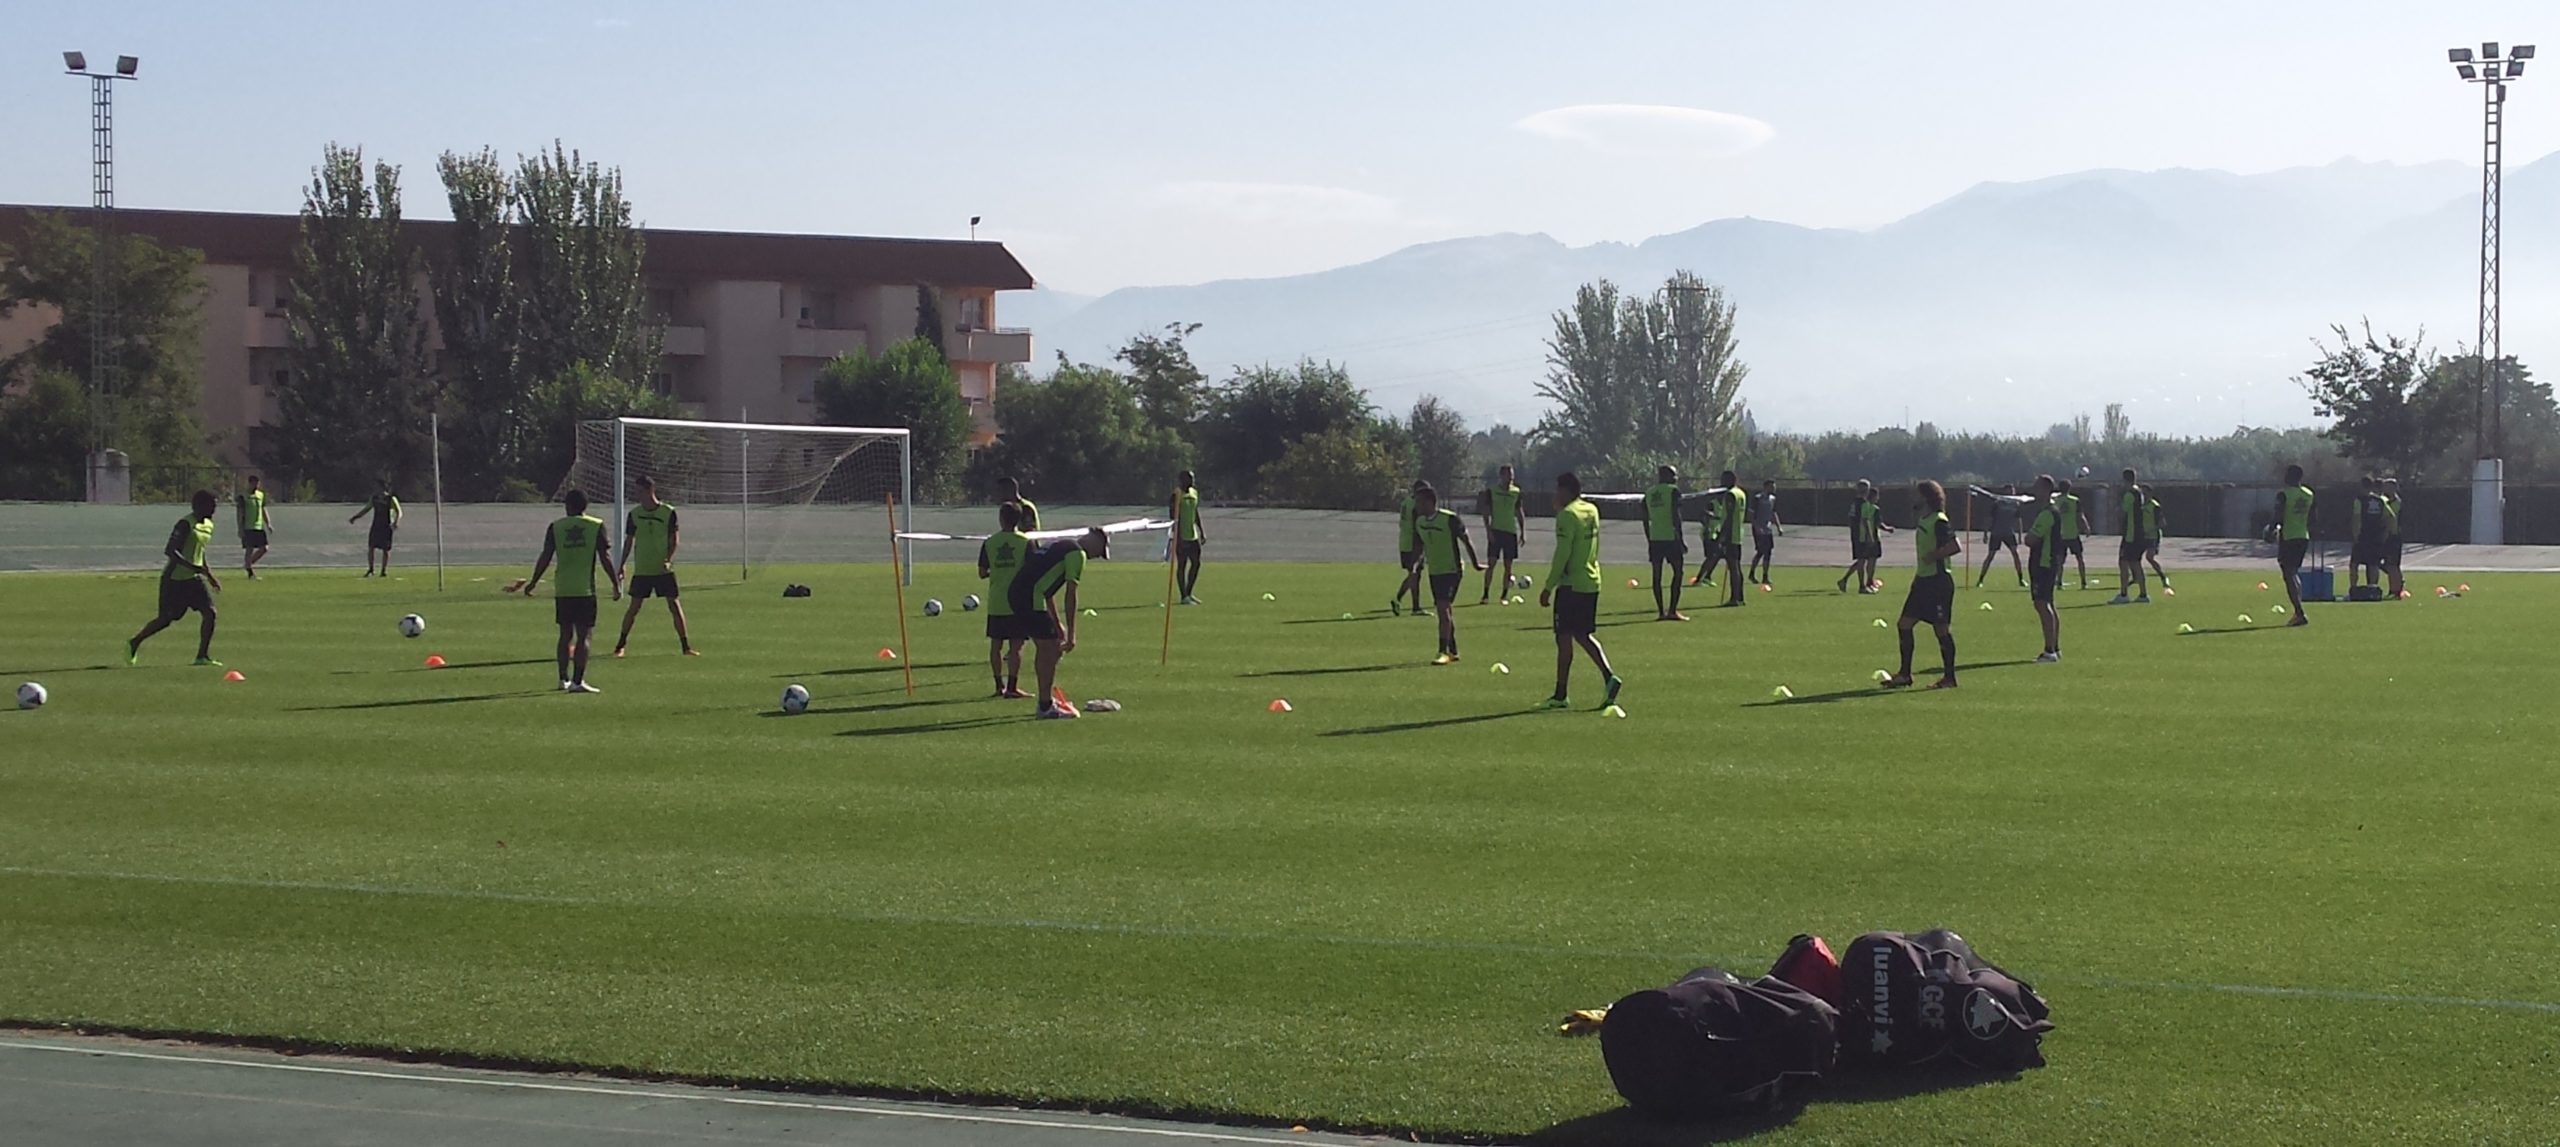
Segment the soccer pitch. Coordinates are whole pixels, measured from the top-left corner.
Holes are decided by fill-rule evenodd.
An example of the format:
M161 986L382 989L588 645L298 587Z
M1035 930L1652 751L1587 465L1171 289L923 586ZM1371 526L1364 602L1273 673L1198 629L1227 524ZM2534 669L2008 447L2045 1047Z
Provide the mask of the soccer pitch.
M2560 939L2550 851L2560 820L2550 761L2560 714L2534 696L2560 580L2467 574L2473 593L2389 604L2317 607L2311 628L2280 630L2260 573L2192 573L2150 607L2104 607L2107 591L2065 591L2064 664L2044 667L2024 590L1959 595L1960 691L1880 692L1903 577L1875 598L1834 594L1829 570L1780 569L1778 591L1667 626L1612 565L1600 631L1628 684L1623 722L1593 713L1600 683L1577 664L1574 712L1530 712L1550 686L1554 647L1535 605L1461 609L1462 664L1434 669L1431 623L1385 615L1386 565L1210 565L1159 669L1161 565L1097 563L1065 689L1127 710L1035 724L1027 702L992 701L967 569L922 565L908 599L915 692L874 651L899 641L882 566L775 567L748 584L688 586L699 659L679 658L662 608L644 611L628 661L597 660L594 698L554 691L551 608L495 589L521 568L362 581L347 570L226 579L216 652L245 682L190 667L192 618L121 666L121 642L154 607L152 574L14 575L1 580L0 678L50 686L49 707L0 715L0 1018L443 1053L655 1073L1509 1139L1690 1142L1765 1125L1655 1128L1620 1115L1594 1041L1558 1038L1557 1018L1711 962L1756 975L1793 933L1954 926L2052 1000L2051 1066L2011 1079L1821 1100L1763 1137L1778 1143L2535 1142L2560 1128L2560 995L2547 971ZM804 716L774 711L790 681L815 694ZM404 641L394 620L415 610L430 629Z

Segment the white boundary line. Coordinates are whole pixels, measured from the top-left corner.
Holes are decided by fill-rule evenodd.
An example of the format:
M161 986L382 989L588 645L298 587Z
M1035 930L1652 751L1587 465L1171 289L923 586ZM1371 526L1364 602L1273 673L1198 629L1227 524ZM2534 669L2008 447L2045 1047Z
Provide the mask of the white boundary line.
M1301 943L1340 946L1558 958L1645 960L1669 963L1757 966L1756 959L1596 948L1576 948L1491 941L1459 941L1302 932L1276 932L1033 918L1005 918L922 914L818 912L829 919L907 925L1009 929L1204 940ZM0 876L119 881L342 894L468 900L588 908L647 908L667 906L640 901L428 887L160 874L0 865ZM2076 985L2103 989L2219 993L2275 998L2514 1011L2560 1015L2560 1002L2284 986L2067 977L2032 977L2034 983Z
M697 1089L677 1091L643 1086L620 1086L496 1078L466 1074L437 1074L261 1061L221 1055L190 1055L0 1039L1 1049L305 1073L426 1084L450 1084L638 1099L704 1102L759 1108L815 1111L849 1115L991 1125L1034 1129L1124 1134L1193 1141L1279 1145L1307 1144L1310 1139L1301 1133L1282 1138L1239 1131L1233 1132L1039 1118L1023 1115L921 1109L719 1093Z

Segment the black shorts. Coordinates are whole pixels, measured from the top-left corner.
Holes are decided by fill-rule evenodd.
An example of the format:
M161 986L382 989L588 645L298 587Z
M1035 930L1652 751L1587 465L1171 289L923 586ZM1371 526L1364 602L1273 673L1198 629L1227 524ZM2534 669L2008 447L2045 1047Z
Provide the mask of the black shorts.
M680 598L680 591L676 575L671 571L652 575L633 575L629 582L629 594L636 601L645 600L653 596L662 597L673 602Z
M1916 577L1911 584L1900 615L1904 618L1913 619L1935 626L1948 625L1951 621L1955 587L1954 578L1947 573Z
M1753 537L1754 551L1755 557L1768 557L1772 554L1774 546L1774 533L1754 532Z
M1411 570L1417 565L1422 555L1419 550L1400 550L1399 563L1400 569Z
M1045 619L1047 615L1043 613L1034 615L1016 614L990 615L985 622L985 632L988 639L1019 641L1029 640L1040 635L1033 632L1031 620L1035 616Z
M1203 542L1197 539L1176 541L1174 549L1175 555L1185 560L1196 561L1201 559L1203 548Z
M1985 534L1985 557L1995 555L2004 547L2014 551L2019 550L2019 536L2014 533L1995 533Z
M2396 570L2399 566L2402 558L2403 546L2402 540L2395 538L2386 541L2382 544L2381 555L2383 561L2390 567Z
M2139 564L2143 559L2147 543L2138 538L2121 541L2119 549L2119 563L2124 564Z
M1059 624L1054 616L1046 610L1037 610L1027 613L1018 613L1014 615L1016 631L1012 636L1025 640L1040 641L1059 640L1062 636Z
M2063 554L2081 557L2085 557L2083 539L2077 537L2062 539L2061 545Z
M567 597L555 597L555 621L559 626L591 629L596 624L598 613L598 600L593 594L583 596Z
M209 590L202 577L180 581L165 578L160 581L158 610L159 618L164 621L174 621L191 611L212 615L213 607Z
M1445 605L1454 603L1465 576L1463 572L1443 574L1429 574L1428 579L1433 601L1437 604Z
M1499 560L1517 560L1520 555L1519 536L1514 533L1499 531L1489 531L1486 558L1488 563Z
M1687 547L1685 540L1675 539L1667 541L1648 540L1648 561L1681 561L1686 559Z
M2355 540L2350 547L2350 565L2378 564L2380 560L2380 543L2363 540Z
M2307 554L2310 544L2308 539L2283 539L2278 542L2278 561L2281 569L2288 573L2297 572L2301 567Z
M1573 636L1587 636L1596 632L1598 595L1560 587L1552 593L1554 631L1560 635Z
M1713 539L1706 539L1701 542L1701 565L1708 567L1712 567L1721 562L1728 556L1728 549L1725 544Z
M1882 558L1882 545L1880 540L1863 542L1852 541L1853 560L1874 560Z
M2049 568L2041 563L2031 564L2029 572L2030 578L2031 602L2049 604L2053 602L2060 575L2058 568Z
M240 545L243 550L266 548L269 544L268 531L261 529L257 530L240 530Z
M377 528L369 531L368 550L381 550L386 551L392 549L395 531L389 528Z

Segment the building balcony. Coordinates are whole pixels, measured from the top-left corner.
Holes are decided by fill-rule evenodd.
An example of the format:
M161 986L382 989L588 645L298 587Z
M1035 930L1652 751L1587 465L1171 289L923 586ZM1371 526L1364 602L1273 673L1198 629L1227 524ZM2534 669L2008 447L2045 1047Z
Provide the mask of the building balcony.
M699 357L705 354L706 334L704 327L670 325L663 328L662 341L663 353L668 356L683 357Z
M245 310L244 345L250 348L282 349L290 345L286 318L282 312L252 307Z
M948 342L949 358L958 362L999 363L1030 363L1033 352L1031 331L1020 328L957 330Z
M867 333L861 329L836 329L807 326L793 326L784 331L782 356L792 358L810 358L829 359L868 348Z

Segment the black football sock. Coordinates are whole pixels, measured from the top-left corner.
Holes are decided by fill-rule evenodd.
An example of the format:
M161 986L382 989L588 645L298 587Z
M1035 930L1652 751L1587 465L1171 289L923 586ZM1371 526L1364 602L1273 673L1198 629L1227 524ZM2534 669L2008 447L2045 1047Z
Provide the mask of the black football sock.
M1956 643L1951 631L1940 634L1938 642L1941 654L1944 675L1952 680L1956 675Z
M1915 640L1911 629L1905 628L1899 632L1900 676L1907 678L1911 675L1911 665L1915 648Z

